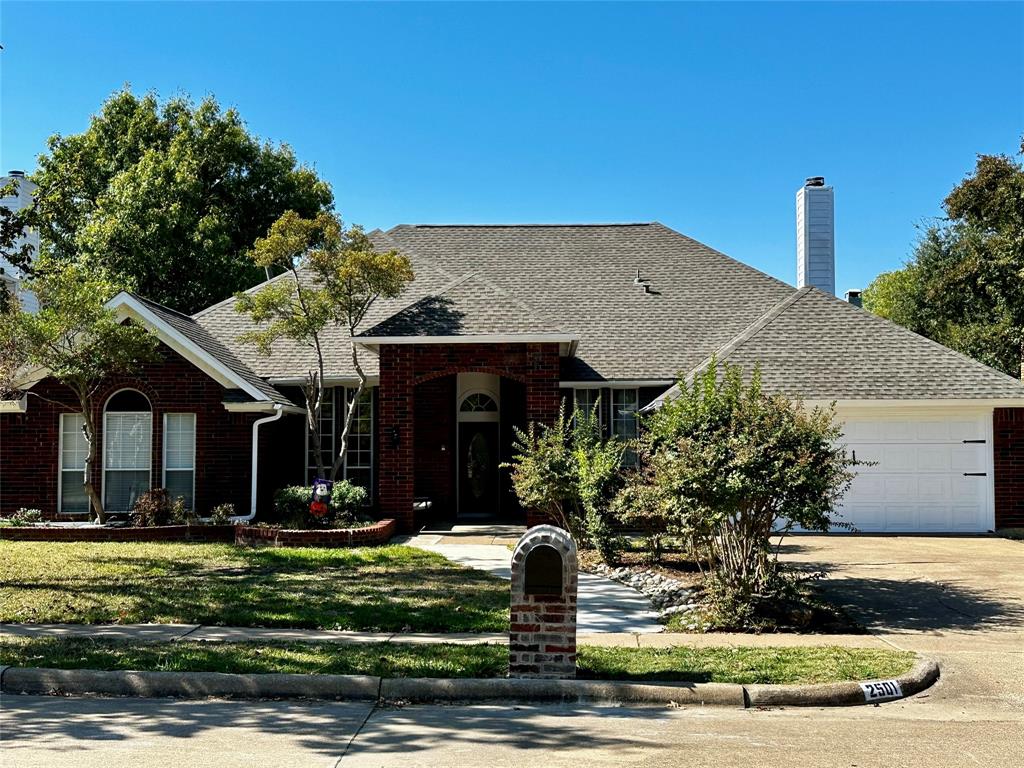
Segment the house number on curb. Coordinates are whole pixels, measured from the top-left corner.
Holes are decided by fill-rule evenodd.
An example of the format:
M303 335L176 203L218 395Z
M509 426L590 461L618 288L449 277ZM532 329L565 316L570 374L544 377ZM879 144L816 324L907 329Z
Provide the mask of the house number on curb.
M903 694L900 684L897 680L884 680L886 681L865 682L861 682L860 686L864 694L865 702L869 702L893 698L902 698Z

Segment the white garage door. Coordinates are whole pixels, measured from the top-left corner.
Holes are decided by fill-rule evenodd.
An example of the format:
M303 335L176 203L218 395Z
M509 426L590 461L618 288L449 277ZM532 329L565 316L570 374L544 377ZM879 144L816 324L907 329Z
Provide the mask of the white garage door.
M852 523L858 530L866 532L980 532L993 528L991 477L992 469L991 410L923 414L839 414L845 423L844 436L848 452L853 452L858 460L878 462L873 466L857 466L858 475L837 511L842 521Z

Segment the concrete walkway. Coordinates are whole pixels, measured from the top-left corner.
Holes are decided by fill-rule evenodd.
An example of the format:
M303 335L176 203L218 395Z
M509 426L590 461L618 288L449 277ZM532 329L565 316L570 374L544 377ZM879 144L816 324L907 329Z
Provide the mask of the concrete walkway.
M649 600L639 592L609 579L581 572L579 576L578 611L577 621L579 634L626 633L659 633L664 629ZM514 544L525 529L513 526L456 526L450 531L427 532L395 541L439 554L455 562L484 571L506 580L511 580L509 544Z

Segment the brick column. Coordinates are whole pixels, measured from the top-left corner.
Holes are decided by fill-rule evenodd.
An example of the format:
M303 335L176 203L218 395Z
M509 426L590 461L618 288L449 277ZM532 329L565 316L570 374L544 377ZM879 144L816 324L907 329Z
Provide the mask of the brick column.
M557 344L545 344L536 343L527 345L526 416L528 421L548 424L552 424L557 417L560 401L559 379L560 375L560 361Z
M995 408L993 418L994 452L995 522L996 528L1017 527L1024 527L1024 408Z
M380 383L378 392L379 414L377 431L379 470L379 504L382 515L396 520L402 532L413 532L415 520L412 506L414 493L414 438L413 403L414 350L412 345L383 345L380 350Z
M574 678L576 674L577 646L576 637L578 565L575 545L569 533L555 526L542 525L528 530L518 543L511 559L511 596L509 654L509 676L519 678Z

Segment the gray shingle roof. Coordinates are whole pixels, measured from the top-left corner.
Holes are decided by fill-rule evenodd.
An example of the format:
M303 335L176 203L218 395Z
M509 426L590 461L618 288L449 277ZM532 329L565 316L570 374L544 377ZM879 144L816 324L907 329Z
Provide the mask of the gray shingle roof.
M370 234L380 249L399 249L411 259L416 277L401 298L377 302L358 331L365 336L566 332L580 337L575 356L563 360L563 381L631 380L668 381L697 368L715 352L740 365L762 362L766 386L810 399L1024 397L1024 384L834 298L796 289L658 223L606 225L505 225L461 226L403 225ZM312 350L290 342L280 341L268 357L236 339L252 325L228 300L197 314L192 318L253 374L268 378L297 378L315 365ZM353 378L347 334L337 327L323 332L327 378ZM377 374L377 356L362 354L363 365L370 376ZM638 269L649 290L635 281Z
M135 294L130 294L161 320L169 325L205 351L258 391L270 402L288 405L294 405L290 400L282 395L279 391L257 375L233 355L229 349L192 318Z
M564 334L564 330L551 320L537 315L533 309L476 273L468 273L437 291L420 299L358 335L364 337L403 337Z
M883 400L1024 398L1024 383L887 320L807 286L781 302L715 353L718 359L741 367L747 375L760 363L765 390L812 400ZM704 361L689 372L690 376L704 369L709 361ZM674 387L661 398L674 396L678 389Z

